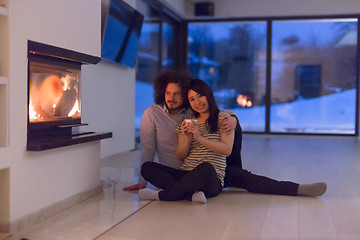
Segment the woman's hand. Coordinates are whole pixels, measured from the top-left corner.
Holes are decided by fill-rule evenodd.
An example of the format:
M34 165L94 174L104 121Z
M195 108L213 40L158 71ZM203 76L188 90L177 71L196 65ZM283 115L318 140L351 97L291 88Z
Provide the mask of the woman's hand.
M198 124L197 121L193 120L192 121L188 123L188 132L190 132L195 140L198 140L201 136L199 130Z
M182 122L181 126L181 130L184 136L185 136L190 139L194 138L193 137L193 133L191 132L190 132L192 121L190 119L186 119Z
M188 156L192 139L193 139L193 133L189 131L191 127L191 122L190 124L189 120L184 120L180 126L182 134L178 134L178 144L176 152L177 158L181 161L182 161Z

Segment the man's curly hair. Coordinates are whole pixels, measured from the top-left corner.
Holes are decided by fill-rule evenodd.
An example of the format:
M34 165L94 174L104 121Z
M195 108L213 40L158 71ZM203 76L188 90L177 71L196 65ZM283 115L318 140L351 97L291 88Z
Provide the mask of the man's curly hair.
M174 83L178 84L181 88L183 97L183 107L188 107L189 105L187 99L187 97L189 86L190 81L194 79L192 75L185 71L179 71L170 70L159 73L154 79L154 97L155 103L160 105L165 104L165 92L166 88L169 83Z

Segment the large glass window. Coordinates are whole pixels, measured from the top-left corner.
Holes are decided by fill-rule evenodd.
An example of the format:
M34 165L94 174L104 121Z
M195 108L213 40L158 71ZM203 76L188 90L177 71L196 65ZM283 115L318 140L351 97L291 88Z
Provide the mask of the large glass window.
M328 19L320 20L273 21L272 31L271 85L270 132L307 133L315 133L354 134L356 121L356 80L357 44L357 19Z
M142 1L137 1L137 8L144 16L144 20L141 32L140 39L139 48L137 56L138 61L137 66L135 93L135 133L136 141L139 141L139 132L142 114L147 107L151 106L154 102L152 82L154 77L159 72L159 51L160 29L160 14Z
M164 22L162 26L162 45L161 43L162 51L162 70L171 69L172 69L174 61L175 54L174 47L174 40L173 42L174 34L174 27L175 23L168 18L164 18Z
M265 22L253 21L249 22L241 21L195 22L188 23L188 68L191 73L207 82L212 88L219 107L232 110L237 113L244 131L251 132L281 133L330 134L356 134L357 64L358 59L357 50L358 23L357 18L334 18L326 19L279 20L271 19ZM267 57L267 53L271 53L271 60Z
M144 1L138 0L137 3L137 8L144 16L144 21L141 32L139 48L137 56L138 61L136 77L135 102L135 134L136 142L139 143L139 133L141 118L145 109L154 104L153 85L153 78L162 70L173 68L174 63L175 49L174 36L176 29L176 22L162 13L162 9L157 10Z
M236 112L243 130L248 131L265 132L265 122L266 66L266 56L267 26L267 22L201 22L201 23L188 23L188 67L191 73L201 79L207 82L213 90L219 108L224 109L229 109Z
M357 18L297 19L290 20L271 18L259 21L238 21L188 22L188 42L187 63L189 71L195 76L207 82L213 90L219 108L232 110L236 113L244 132L324 134L357 134L356 120L357 104L357 72L358 52L357 48L358 22ZM178 41L174 36L179 33L177 23L160 9L156 10L142 0L137 0L137 8L145 17L140 40L136 87L136 109L135 124L137 137L143 111L153 103L153 78L159 71L173 68L177 65L182 65Z

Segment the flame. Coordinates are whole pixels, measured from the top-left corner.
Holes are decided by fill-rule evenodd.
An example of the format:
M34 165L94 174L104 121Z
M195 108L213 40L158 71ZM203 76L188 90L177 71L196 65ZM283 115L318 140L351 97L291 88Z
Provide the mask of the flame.
M30 121L35 120L43 119L48 117L47 113L42 110L41 108L37 107L36 108L30 99L29 108L29 117Z
M237 97L237 102L239 106L244 107L252 107L253 105L251 100L249 100L248 96L241 94L240 93Z
M77 99L73 107L69 113L68 112L68 117L70 117L76 114L76 113L80 113L80 106L78 101Z
M60 78L60 80L63 86L63 91L65 91L70 89L70 83L72 80L70 75L68 74L66 74L66 75Z
M35 119L39 119L40 117L36 111L35 112L34 107L31 100L30 99L29 108L29 118L35 120Z
M75 97L73 92L79 90L76 84L77 78L68 74L61 76L53 74L44 78L40 86L31 84L30 89L29 116L30 121L38 120L42 120L63 117L76 117L80 116L80 101L78 98L77 93ZM74 103L69 112L68 106L72 103ZM63 94L66 92L71 94Z

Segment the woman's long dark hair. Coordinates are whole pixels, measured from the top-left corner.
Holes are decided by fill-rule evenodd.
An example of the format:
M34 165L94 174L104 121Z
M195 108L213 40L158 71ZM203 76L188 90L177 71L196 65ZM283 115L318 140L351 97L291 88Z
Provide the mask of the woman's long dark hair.
M219 110L214 97L213 92L209 86L203 81L199 79L195 79L190 82L190 86L189 88L202 96L206 96L208 102L209 110L209 118L207 119L207 123L208 129L211 133L215 133L218 129L218 124ZM193 110L195 118L196 116L197 118L200 114L197 112Z

